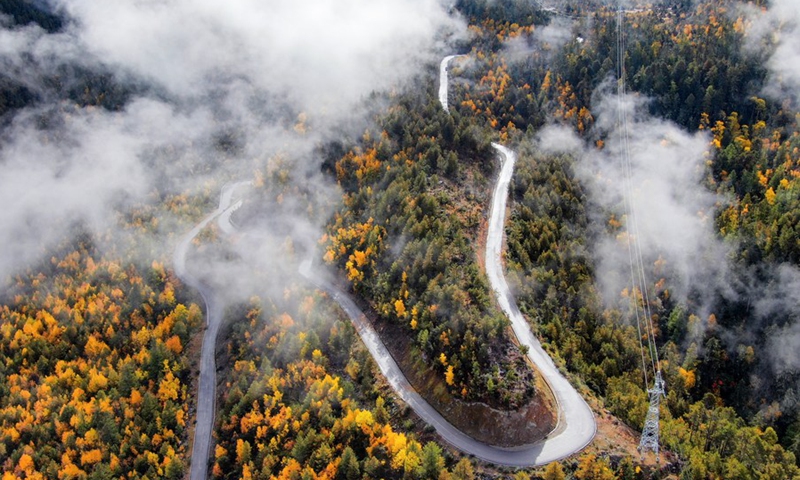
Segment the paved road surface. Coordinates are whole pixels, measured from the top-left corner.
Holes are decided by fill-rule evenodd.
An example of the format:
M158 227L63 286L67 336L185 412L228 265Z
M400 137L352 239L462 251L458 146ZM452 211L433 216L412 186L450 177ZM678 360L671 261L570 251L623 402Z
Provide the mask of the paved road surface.
M584 400L560 373L533 334L517 307L503 275L501 255L508 189L516 158L514 152L498 144L493 144L503 157L501 171L494 190L487 241L486 266L488 276L503 311L509 316L513 330L520 343L529 349L528 356L542 374L552 390L559 405L559 419L556 429L544 439L536 444L512 448L501 448L485 444L466 435L448 422L414 390L363 313L350 297L312 270L311 260L304 262L300 269L301 274L339 303L350 319L383 374L401 399L405 402L425 421L435 428L442 439L464 452L491 463L521 467L543 465L570 455L584 448L594 437L596 426L592 412ZM229 234L234 230L229 221L231 212L240 206L240 201L230 207L233 191L248 181L224 186L219 207L204 219L181 240L174 256L176 274L188 285L198 289L206 304L208 330L205 334L202 348L196 426L190 480L206 480L216 397L215 344L222 318L223 305L210 288L188 273L185 267L185 257L192 239L210 222L218 217L223 231ZM447 65L454 56L449 56L441 61L439 99L444 109L448 110L447 99L448 88Z
M320 289L328 293L342 308L351 320L359 335L390 385L397 394L421 418L436 429L441 438L458 449L488 462L497 464L522 467L546 463L550 460L539 460L543 446L539 444L515 449L509 449L491 446L469 437L451 424L416 392L406 378L384 344L363 313L350 296L322 278L312 269L310 261L305 261L299 272L308 280Z
M196 421L190 471L190 480L205 480L207 476L211 437L215 413L216 387L215 345L222 319L224 305L211 288L189 273L186 268L186 255L194 237L213 220L219 216L221 221L220 225L225 232L230 230L229 221L230 213L241 205L241 200L230 207L233 192L239 187L251 182L237 182L223 187L218 208L207 216L181 239L173 255L173 262L176 274L184 283L198 291L205 303L207 328L203 338L199 376Z
M486 271L501 308L510 319L512 328L520 343L528 347L528 357L537 367L553 391L559 407L559 420L555 431L550 434L542 446L539 459L546 462L559 459L581 450L593 439L596 431L596 425L592 411L575 389L558 370L537 339L532 333L527 322L520 312L510 291L504 276L501 257L508 192L516 158L515 152L494 142L492 146L502 155L502 168L494 190L486 248Z
M494 142L492 146L501 154L501 170L493 194L485 257L487 274L500 306L509 318L514 332L520 344L528 346L528 356L537 367L554 393L559 409L559 420L556 428L539 447L536 464L546 463L567 456L584 448L593 438L596 432L596 423L592 412L584 400L560 373L549 356L544 351L517 306L504 277L501 254L502 250L506 208L509 186L516 160L515 152ZM447 64L455 55L444 57L440 65L439 100L444 110L448 112L448 79Z
M593 439L596 429L593 414L583 399L560 373L532 334L529 327L516 306L510 294L502 272L500 253L502 245L505 210L508 188L515 161L515 154L503 146L492 144L504 156L503 166L494 191L486 255L487 271L501 307L510 317L514 331L521 344L528 346L530 359L535 363L553 391L559 405L559 421L555 430L543 440L535 444L513 448L500 448L477 441L457 429L446 420L414 390L376 332L351 297L313 271L310 259L302 264L300 273L339 303L350 319L381 371L400 398L410 406L422 419L435 428L442 439L460 450L490 463L520 467L543 465L570 455L582 449Z
M448 75L448 70L447 70L449 62L460 55L452 55L444 57L440 64L439 92L438 94L439 100L443 108L447 112L449 112L448 101L448 88L449 84Z

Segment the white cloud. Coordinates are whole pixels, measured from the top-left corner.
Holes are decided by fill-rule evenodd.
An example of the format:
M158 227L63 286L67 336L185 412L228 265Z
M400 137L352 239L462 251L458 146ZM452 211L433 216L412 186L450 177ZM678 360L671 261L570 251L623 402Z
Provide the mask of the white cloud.
M334 1L316 0L260 2L253 0L122 0L108 3L83 0L54 0L55 8L70 18L60 34L47 34L37 27L0 27L0 66L8 79L26 86L39 97L36 104L17 113L0 140L0 198L5 206L0 216L0 278L44 252L45 248L62 238L68 225L78 222L104 229L110 226L116 211L143 200L157 185L161 192L188 191L212 179L221 182L231 178L247 178L274 153L292 151L293 160L313 175L301 175L307 181L319 182L319 160L309 155L315 145L334 130L363 131L365 112L360 103L372 92L399 86L441 55L448 37L463 35L464 25L437 0ZM110 74L122 85L134 86L124 108L114 114L99 108L79 108L53 87L54 80L82 90L82 73L64 73L67 65ZM300 111L308 115L309 133L302 137L291 130ZM215 148L215 141L225 134L237 140L236 150L222 153ZM322 185L315 191L329 191L328 185Z
M759 285L758 295L754 295L754 313L757 318L769 324L781 325L767 340L767 355L775 372L780 374L787 370L800 370L800 357L797 352L800 347L800 284L800 270L793 266L785 264L778 267L777 274L768 285Z
M568 127L556 125L548 125L541 129L537 135L540 148L547 153L579 153L583 151L583 142L573 129Z
M4 206L0 211L0 242L4 247L0 252L0 272L8 273L14 265L22 264L43 253L43 248L59 240L64 230L77 221L87 222L91 226L105 223L111 218L115 202L123 202L128 197L140 197L146 193L147 176L136 153L141 150L143 139L138 135L141 131L138 120L145 120L143 110L131 115L74 110L60 118L63 122L57 135L34 128L38 119L34 116L20 118L7 132L13 139L5 142L0 153L0 201Z
M743 12L751 22L748 32L748 49L753 50L762 50L765 43L775 47L766 63L771 73L766 90L767 94L780 100L789 95L797 101L800 90L800 3L794 0L772 0L768 9L759 9L747 6L742 7Z
M200 95L219 82L224 83L236 78L243 79L257 88L287 97L302 110L321 112L345 107L370 91L387 88L418 69L419 62L431 59L432 49L442 29L458 30L460 26L436 0L393 0L378 2L363 0L328 1L317 0L263 2L252 0L201 0L96 2L87 0L65 0L60 4L78 21L77 36L95 56L158 83L176 96Z
M709 139L702 133L690 134L669 122L648 117L640 113L643 102L631 95L621 99L615 95L606 95L593 110L597 115L597 126L609 132L604 150L590 149L579 164L578 174L587 185L593 200L605 212L614 212L623 223L622 231L629 232L638 240L650 285L659 279L653 278L653 263L661 256L671 276L671 295L675 300L684 301L689 293L700 294L701 301L710 302L715 294L726 287L728 248L715 237L713 220L715 205L722 200L702 185L706 175L706 152ZM626 240L605 234L594 248L599 260L597 278L607 302L617 302L622 289L630 287L629 258ZM616 125L617 108L626 109L629 121L626 131ZM633 206L635 221L626 216L625 201ZM628 136L629 167L622 161L626 158L625 131ZM604 224L609 218L601 215L596 220ZM631 182L626 184L626 169Z

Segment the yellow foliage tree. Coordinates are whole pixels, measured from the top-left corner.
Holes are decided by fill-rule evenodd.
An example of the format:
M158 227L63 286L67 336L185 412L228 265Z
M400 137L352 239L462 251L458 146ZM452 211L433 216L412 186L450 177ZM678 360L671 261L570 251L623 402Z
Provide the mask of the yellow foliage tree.
M406 308L402 299L398 299L394 302L394 306L398 317L404 318L406 315Z
M575 473L575 478L578 480L614 480L615 476L607 460L603 458L597 458L597 456L593 454L584 454L579 460L578 468Z
M774 205L776 200L776 193L772 187L771 187L766 190L765 194L765 198L769 204L770 205Z
M102 460L102 453L100 449L92 449L81 454L81 463L83 466L96 464Z
M168 400L177 400L180 387L179 379L174 376L171 371L168 371L159 386L158 392L157 394L160 401L165 402Z
M99 357L103 355L110 350L107 344L101 340L97 340L96 336L92 335L88 339L85 345L84 349L87 355L92 358Z
M696 378L694 370L687 370L681 367L679 367L678 371L682 379L683 379L685 388L688 390L694 387L696 382Z
M34 462L32 457L26 453L19 458L18 464L18 468L22 471L28 473L32 472L34 468Z
M566 480L566 475L560 463L556 462L550 462L545 469L543 476L544 480Z
M168 339L165 343L166 347L172 352L177 355L181 353L183 349L182 343L180 339L177 335L174 335Z
M238 464L243 465L249 462L251 457L251 446L249 442L240 438L237 440L236 447L236 460Z

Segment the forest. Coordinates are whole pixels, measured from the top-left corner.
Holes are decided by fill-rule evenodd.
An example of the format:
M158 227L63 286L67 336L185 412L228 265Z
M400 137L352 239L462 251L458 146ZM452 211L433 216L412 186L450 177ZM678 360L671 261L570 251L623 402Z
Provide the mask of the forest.
M185 351L202 321L202 312L195 303L187 307L176 299L177 280L157 261L147 268L103 256L84 234L54 253L49 260L19 276L6 292L0 315L2 319L0 342L3 361L0 365L0 407L2 422L1 450L5 478L182 478L186 468L187 426L191 421L190 404L191 367Z
M768 356L756 353L770 348L771 338L796 317L796 312L775 310L767 320L752 305L765 290L752 287L752 281L775 286L797 260L798 237L796 233L797 123L792 104L763 95L768 74L761 58L745 50L746 17L737 16L734 3L713 1L630 13L625 78L631 90L649 98L647 114L676 123L688 132L708 132L708 170L702 186L728 199L715 213L714 228L718 239L730 246L734 294L715 293L710 302L699 292L689 292L681 303L669 296L681 284L659 256L650 259L653 317L669 392L662 416L662 443L677 456L682 478L792 478L797 475L798 431L797 370L772 368ZM642 427L647 405L635 329L624 319L629 312L616 305L604 305L594 279L597 266L591 249L604 233L620 231L619 211L598 211L575 172L575 155L542 153L531 140L545 124L567 125L600 151L607 135L594 125L593 104L599 88L615 72L616 10L596 9L578 31L592 41L568 41L556 52L536 43L537 16L512 4L497 15L501 3L460 2L459 7L473 22L468 66L456 69L451 116L442 116L430 87L421 107L425 124L416 131L404 104L402 131L391 110L385 126L349 154L352 158L371 146L378 153L387 139L398 146L414 144L410 170L421 169L455 195L435 203L437 219L407 217L400 220L375 205L399 205L419 197L395 199L392 183L373 172L365 174L366 159L352 166L357 178L350 181L340 161L335 167L343 189L356 188L357 195L345 194L344 214L336 216L336 233L347 234L339 225L353 214L401 231L405 238L416 224L433 234L452 210L453 198L469 200L473 192L459 195L450 184L491 177L492 159L486 148L491 137L520 146L522 159L514 178L512 217L507 227L508 243L507 267L517 286L519 303L554 355L587 384L613 413L637 430ZM357 290L375 301L382 315L404 318L390 305L380 308L385 289L376 290L358 270L360 249L379 256L367 266L381 269L380 249L363 242L345 246L329 232L327 259L337 261ZM414 293L413 275L396 275L388 291ZM449 137L456 138L457 165L450 168ZM442 128L435 158L426 142ZM388 151L371 163L374 169L395 156ZM396 267L408 251L408 242L401 255L386 253ZM476 144L474 153L463 151L465 135ZM520 55L506 45L528 44L529 50ZM425 194L438 192L429 179ZM475 303L474 298L461 297L465 307ZM396 179L397 164L385 171ZM605 227L592 222L599 216L607 221ZM425 271L416 278L431 279ZM394 235L384 226L386 238Z
M663 1L624 12L624 69L618 69L618 10L601 2L562 2L554 10L521 0L457 0L452 11L468 24L468 35L453 41L446 54L463 54L450 64L450 112L442 110L437 97L438 65L431 63L407 85L366 99L376 109L360 133L321 141L314 148L319 174L338 189L330 217L287 154L245 174L253 179L255 191L233 215L234 225L274 225L287 262L297 262L316 243L317 261L333 272L337 283L357 297L372 323L393 340L406 375L424 383L429 400L513 412L543 397L537 371L526 361L484 275L483 252L490 195L499 164L490 142L502 142L520 155L511 185L504 262L518 305L550 355L596 410L635 432L642 430L648 404L640 336L632 319L631 304L648 302L667 393L661 404L661 462L605 451L596 443L575 456L534 469L496 467L453 450L395 396L345 316L330 297L297 279L227 305L225 326L217 346L219 387L209 478L344 479L369 478L800 479L800 368L779 352L798 347L796 289L800 264L800 130L796 92L776 96L768 56L776 49L775 38L756 38L753 13L773 8L777 2L719 0ZM0 285L0 462L4 478L187 478L190 457L198 356L204 322L202 300L176 277L161 246L133 256L128 242L76 228L59 245ZM606 100L614 96L621 71L639 126L656 125L662 148L674 137L702 142L692 196L714 199L693 213L709 231L709 258L719 251L725 274L690 277L666 247L646 250L648 294L610 282L607 248L623 245L630 229L620 198L597 195L602 157L615 153ZM66 64L38 90L0 72L0 127L6 128L21 111L55 97L63 105L120 111L145 84L111 72ZM164 225L183 229L212 209L214 184L195 196L155 189L146 202L119 214L114 228L135 235L154 235ZM67 20L25 2L3 1L4 24L36 25L55 36ZM235 259L235 243L210 226L195 243L195 261L210 253ZM322 224L315 239L297 238L293 216ZM235 134L216 143L223 162L233 162L237 147ZM571 148L554 149L546 144L546 134L557 130ZM269 273L259 272L258 282L275 281ZM301 137L306 127L301 120L293 129Z

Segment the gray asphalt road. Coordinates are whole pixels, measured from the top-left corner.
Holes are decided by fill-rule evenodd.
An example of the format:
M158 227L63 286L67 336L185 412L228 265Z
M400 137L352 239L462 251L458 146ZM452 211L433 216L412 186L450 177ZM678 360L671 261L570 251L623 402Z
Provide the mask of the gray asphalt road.
M517 156L512 150L493 142L493 147L501 154L501 171L494 188L485 255L487 275L500 307L510 319L512 328L520 344L528 347L528 357L536 365L553 392L559 407L559 419L555 430L542 442L533 447L528 454L536 459L528 465L539 465L565 457L582 449L592 440L596 432L596 424L592 411L583 399L555 366L551 358L543 350L539 341L532 333L526 321L519 310L505 280L501 255L503 244L505 217L509 186ZM447 65L454 56L444 57L440 65L439 100L444 110L448 112L448 78ZM501 459L497 463L512 463Z
M582 449L593 439L596 429L593 414L583 399L560 373L531 332L529 327L514 303L502 272L501 253L507 194L515 160L514 153L501 145L493 144L503 156L503 166L494 191L487 244L487 272L501 307L511 319L513 329L521 344L528 346L530 359L535 363L550 386L559 404L559 421L555 430L546 438L536 444L513 448L500 448L477 441L457 429L446 420L414 390L376 332L351 297L313 270L310 259L302 264L300 271L303 276L338 302L350 319L381 371L400 398L410 406L422 419L435 428L442 439L462 451L494 464L522 467L542 465L570 455Z
M536 444L512 448L500 448L477 441L457 429L446 420L414 390L363 313L351 298L312 269L311 261L304 262L300 269L302 275L337 301L348 316L383 374L401 399L425 421L435 428L442 439L460 450L490 463L521 467L543 465L570 455L584 448L595 436L596 426L591 410L583 399L560 373L533 334L517 307L503 275L501 255L508 189L516 158L514 152L499 144L492 144L502 155L502 168L494 190L487 241L486 260L487 274L501 307L511 320L512 328L520 343L529 349L528 356L542 374L552 390L559 405L559 420L556 429L544 439ZM206 480L216 397L215 344L222 318L223 305L212 290L186 271L185 258L192 239L210 222L219 217L222 230L227 233L234 231L229 221L230 213L240 206L240 201L230 207L233 191L248 181L224 186L219 207L184 236L175 251L174 262L176 273L185 283L197 289L206 303L207 326L202 348L196 424L190 476L190 480ZM448 56L440 64L440 81L439 100L447 111L447 64L454 56Z
M208 471L208 462L215 411L216 386L215 349L216 340L222 320L224 305L211 288L189 273L186 268L186 256L192 241L209 223L218 217L226 222L226 226L221 225L224 231L229 231L229 223L230 213L241 205L240 201L230 207L233 192L238 188L251 182L238 182L223 186L218 208L208 215L181 239L173 255L173 262L176 274L185 284L198 290L205 303L207 328L204 334L200 362L196 418L190 473L190 480L206 480Z
M320 289L328 293L341 307L350 319L368 350L378 365L381 372L398 395L421 418L436 429L441 438L461 451L491 463L521 467L539 465L551 461L547 459L540 459L544 444L538 444L519 448L509 449L491 446L478 441L466 435L451 424L416 392L410 384L380 338L363 313L350 296L322 278L320 274L312 269L311 262L306 260L299 271L306 279Z
M445 57L440 64L440 68L439 89L438 96L443 109L447 112L449 112L448 101L448 86L449 88L448 72L447 68L450 61L459 55L451 55Z
M506 208L509 186L516 160L516 153L501 145L493 143L493 147L502 155L502 167L493 194L486 249L486 271L499 304L510 320L512 328L520 343L528 347L528 357L537 367L552 390L559 406L559 420L556 428L543 443L537 459L537 463L545 463L565 457L582 449L592 440L596 432L596 424L593 413L585 401L558 370L552 360L542 348L540 342L532 333L527 322L520 312L510 291L504 276L501 256L503 241Z

